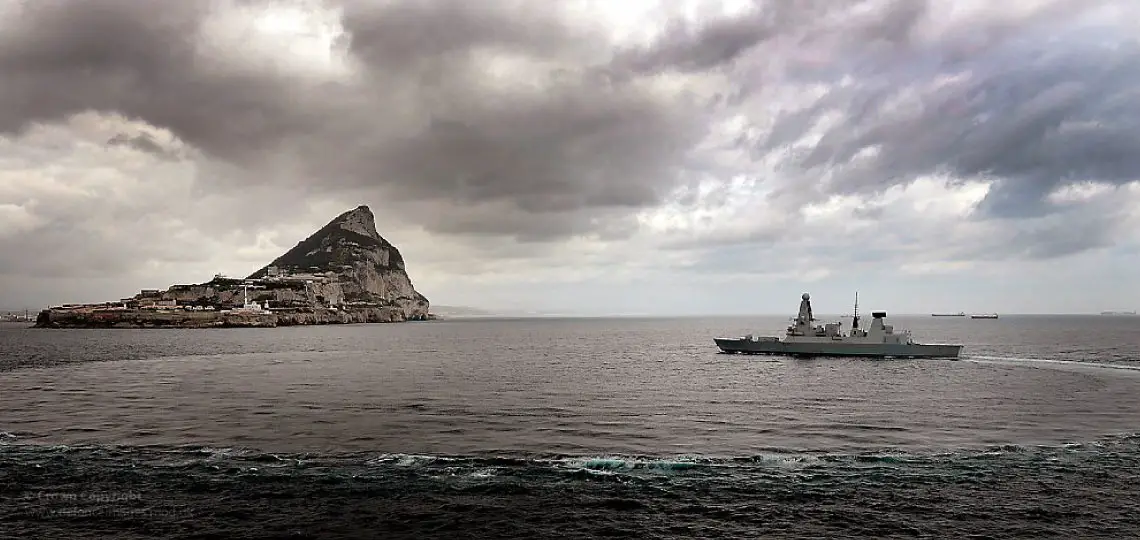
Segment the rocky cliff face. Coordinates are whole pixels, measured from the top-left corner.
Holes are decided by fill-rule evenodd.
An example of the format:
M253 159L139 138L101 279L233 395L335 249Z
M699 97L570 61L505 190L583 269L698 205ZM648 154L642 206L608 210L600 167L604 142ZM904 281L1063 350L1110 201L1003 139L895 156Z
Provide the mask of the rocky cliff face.
M397 248L380 236L376 229L374 215L367 206L360 206L342 214L265 267L250 275L249 280L266 277L271 267L293 273L332 273L336 276L327 284L314 283L315 289L309 289L318 293L329 302L364 302L387 308L394 308L405 319L423 319L428 315L429 303L426 297L415 290L405 268L404 260Z

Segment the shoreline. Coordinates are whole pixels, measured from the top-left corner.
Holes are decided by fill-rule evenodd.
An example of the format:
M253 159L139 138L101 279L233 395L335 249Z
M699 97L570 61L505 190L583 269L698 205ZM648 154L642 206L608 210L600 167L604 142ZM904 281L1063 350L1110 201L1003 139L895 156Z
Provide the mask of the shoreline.
M393 323L438 320L436 316L429 314L407 316L402 309L393 307L344 310L318 309L288 310L266 313L235 313L227 311L121 310L94 311L42 310L30 328L45 329L167 329L252 328L268 328L315 325L374 323Z

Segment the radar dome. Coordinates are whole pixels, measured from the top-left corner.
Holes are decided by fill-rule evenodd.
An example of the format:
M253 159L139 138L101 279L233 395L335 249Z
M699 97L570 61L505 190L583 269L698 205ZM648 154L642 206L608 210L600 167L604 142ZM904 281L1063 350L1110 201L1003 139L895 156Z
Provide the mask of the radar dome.
M810 300L810 294L808 293L803 293L802 298L804 300Z

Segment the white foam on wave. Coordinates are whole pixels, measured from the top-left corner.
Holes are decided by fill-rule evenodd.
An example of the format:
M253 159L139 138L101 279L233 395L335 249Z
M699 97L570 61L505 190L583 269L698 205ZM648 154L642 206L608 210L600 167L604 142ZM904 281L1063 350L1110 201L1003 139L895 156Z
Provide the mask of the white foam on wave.
M206 460L217 460L235 457L240 457L248 453L240 449L229 447L204 447L197 450L198 453L206 455ZM174 452L178 452L180 450L173 450Z
M594 457L570 457L557 460L559 465L574 470L583 470L602 473L607 472L637 470L649 470L663 472L672 472L688 470L696 467L711 466L710 462L681 459L652 459L612 456L596 456Z
M764 453L745 457L682 456L654 458L647 457L607 456L587 456L562 458L552 462L557 466L571 470L607 474L637 471L668 474L685 473L694 470L725 468L752 467L759 466L765 468L795 470L824 463L820 456L800 453Z
M383 453L367 461L368 465L390 464L402 467L411 467L422 466L438 462L443 462L454 461L450 457L414 454L394 453Z
M497 476L497 471L491 468L483 468L470 473L471 478L488 478L492 477Z
M754 456L753 459L757 462L766 465L775 466L781 468L796 469L808 466L819 465L822 461L818 455L800 454L790 454L766 453Z

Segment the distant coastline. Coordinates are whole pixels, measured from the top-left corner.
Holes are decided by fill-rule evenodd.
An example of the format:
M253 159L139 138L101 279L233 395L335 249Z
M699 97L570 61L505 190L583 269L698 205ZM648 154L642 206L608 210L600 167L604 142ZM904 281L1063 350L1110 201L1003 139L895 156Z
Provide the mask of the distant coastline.
M36 313L30 310L10 310L6 311L0 311L0 323L27 323L34 322L36 318Z

